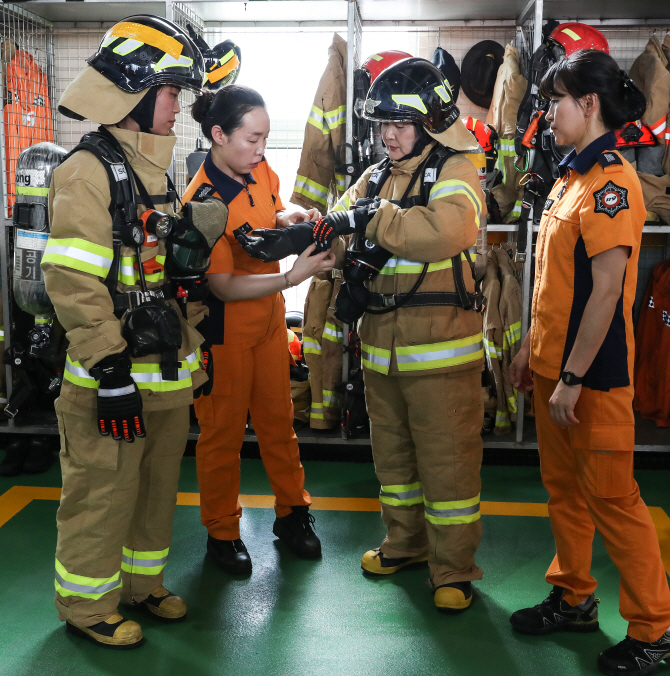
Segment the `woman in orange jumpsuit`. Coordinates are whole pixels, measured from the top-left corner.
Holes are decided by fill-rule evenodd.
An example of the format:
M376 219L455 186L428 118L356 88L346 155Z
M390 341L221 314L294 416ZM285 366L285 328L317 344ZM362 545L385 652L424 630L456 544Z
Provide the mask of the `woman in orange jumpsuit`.
M596 582L590 573L594 529L599 530L609 555L620 572L620 613L629 624L626 639L600 654L597 665L606 674L647 674L670 652L670 594L654 526L633 476L634 422L632 406L634 345L632 319L641 236L646 213L640 183L632 166L616 152L614 130L642 116L646 105L643 95L607 53L584 49L551 67L541 83L542 95L551 99L547 119L558 143L576 147L559 165L560 175L545 204L536 249L536 270L531 329L511 367L512 382L521 392L533 389L543 482L550 496L548 508L557 551L545 577L554 588L541 604L515 612L509 620L516 631L543 636L558 630L585 632L598 630L598 602L594 597Z
M208 337L216 370L211 393L196 400L196 411L201 430L196 451L202 522L209 532L207 552L224 571L236 574L251 572L251 559L240 537L239 524L242 509L238 501L240 482L240 454L248 415L250 411L262 457L275 497L276 518L272 532L296 555L307 559L320 556L321 545L312 528L314 518L309 512L310 496L304 489L304 471L300 461L297 439L292 427L293 422L284 302L280 292L334 266L334 256L328 252L311 256L314 246L305 251L287 273L279 273L279 263L264 263L248 256L240 247L232 233L247 222L251 228L273 229L318 218L317 210L286 212L280 198L278 178L263 156L271 123L260 95L249 88L233 85L198 96L191 113L213 146L185 193L185 201L197 201L214 196L228 204L229 213L226 232L213 249L208 276L210 289ZM305 227L311 243L311 225Z

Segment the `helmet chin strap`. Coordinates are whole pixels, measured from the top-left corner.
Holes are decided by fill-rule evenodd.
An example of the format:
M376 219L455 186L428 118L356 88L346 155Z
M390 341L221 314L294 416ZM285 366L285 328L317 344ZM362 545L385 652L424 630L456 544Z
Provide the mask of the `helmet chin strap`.
M137 105L128 115L140 126L140 131L144 133L149 133L154 124L154 113L157 94L162 85L157 85L150 88L147 93Z
M414 126L417 132L417 138L411 151L407 154L395 162L401 162L420 155L428 144L432 139L421 125L415 123Z

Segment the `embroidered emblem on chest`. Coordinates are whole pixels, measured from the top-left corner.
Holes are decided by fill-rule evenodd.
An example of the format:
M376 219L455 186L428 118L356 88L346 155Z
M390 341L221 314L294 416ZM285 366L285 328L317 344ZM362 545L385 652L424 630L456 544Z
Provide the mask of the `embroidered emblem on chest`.
M619 211L630 208L627 200L628 190L617 185L611 181L609 181L601 190L594 192L595 204L594 213L605 213L612 219Z

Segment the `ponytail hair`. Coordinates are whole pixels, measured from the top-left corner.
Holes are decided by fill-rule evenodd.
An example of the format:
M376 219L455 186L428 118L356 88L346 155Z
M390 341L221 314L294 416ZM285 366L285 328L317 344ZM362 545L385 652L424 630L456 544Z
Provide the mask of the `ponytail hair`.
M259 93L248 87L236 85L227 85L216 91L205 89L196 98L191 107L191 114L194 120L200 124L203 135L210 141L212 141L211 131L213 126L219 126L227 136L231 135L234 131L242 126L244 117L247 113L256 108L265 108L265 102Z
M553 65L544 76L540 84L540 95L545 98L564 96L566 93L577 101L588 94L593 93L599 97L603 125L610 130L616 130L642 117L647 107L646 98L637 86L618 65L614 58L602 51L589 49L578 51Z

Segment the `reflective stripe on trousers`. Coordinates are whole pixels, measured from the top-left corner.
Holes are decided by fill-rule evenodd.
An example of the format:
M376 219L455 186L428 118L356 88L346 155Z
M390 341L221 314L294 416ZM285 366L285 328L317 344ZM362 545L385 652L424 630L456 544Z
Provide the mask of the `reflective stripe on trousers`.
M325 404L318 402L312 402L310 412L310 417L317 419L324 419L323 408Z
M324 389L322 390L323 400L323 406L330 407L339 408L339 398L336 392Z
M303 352L306 354L321 354L321 345L314 339L303 335Z
M57 593L63 597L74 596L96 600L100 598L106 593L122 586L122 582L120 576L120 570L108 578L92 578L69 573L61 563L56 558L55 565L55 588Z
M338 343L342 343L344 334L342 329L336 325L330 322L326 321L323 332L323 339Z
M471 523L480 519L480 494L475 497L470 499L457 501L439 502L430 502L424 499L424 507L426 520L435 525L450 525Z
M376 371L385 375L389 372L391 361L391 351L382 348L378 348L362 343L361 348L362 365L371 370Z
M379 500L381 503L393 506L408 506L420 504L424 502L423 490L420 481L411 484L403 485L395 485L381 486Z
M169 548L159 551L137 552L123 546L123 552L121 568L124 572L133 574L156 575L160 573L165 567L167 560Z

